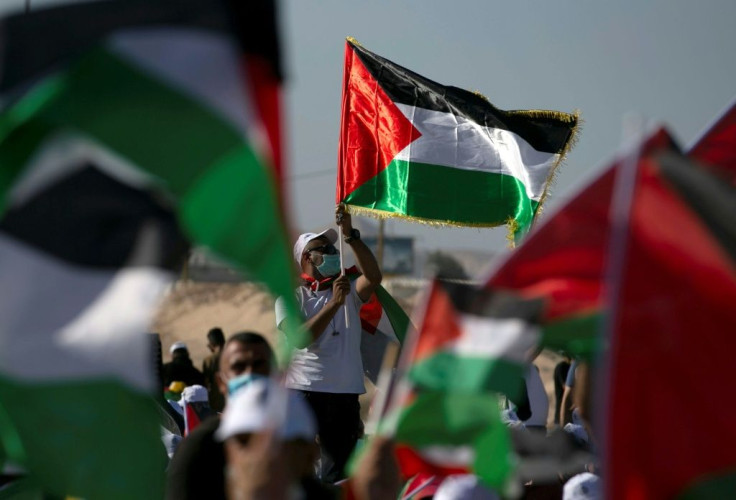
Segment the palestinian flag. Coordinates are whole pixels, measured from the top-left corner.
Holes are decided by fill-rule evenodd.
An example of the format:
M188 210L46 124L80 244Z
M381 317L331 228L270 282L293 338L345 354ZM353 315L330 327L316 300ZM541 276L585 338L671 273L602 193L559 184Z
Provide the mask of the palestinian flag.
M736 490L736 456L728 443L736 442L736 431L732 417L736 411L736 400L729 397L733 370L733 354L736 344L732 329L736 321L736 187L672 150L641 157L636 164L633 190L628 199L614 209L613 225L624 228L619 268L610 273L619 280L611 287L619 292L612 298L612 308L607 413L602 430L606 433L603 477L612 478L606 484L606 498L729 498Z
M421 325L415 338L407 342L401 365L407 367L407 376L417 388L462 393L484 393L490 391L502 392L513 397L517 396L522 388L529 353L539 342L539 332L536 324L542 312L542 300L522 300L510 295L479 290L465 285L456 285L434 281L429 290Z
M688 153L691 158L701 162L719 174L725 176L732 185L736 185L736 99L706 130L691 148Z
M0 303L0 436L7 458L23 466L46 493L91 498L162 498L165 456L160 440L157 412L151 395L156 389L148 340L145 335L155 305L184 259L190 242L205 245L269 285L275 294L291 297L290 252L279 218L272 166L278 156L266 122L275 120L265 102L254 101L254 80L277 81L279 63L271 2L245 2L232 12L223 4L209 0L146 1L127 0L74 4L2 19L0 103L0 278L9 291Z
M398 217L427 223L463 226L491 227L507 224L518 234L526 233L548 191L551 178L573 141L577 124L577 116L553 111L504 111L496 108L480 95L453 87L441 85L368 51L352 39L347 40L345 55L336 201L346 203L352 212L385 217Z
M626 156L618 158L595 179L555 213L549 216L486 279L484 287L489 290L502 290L517 293L527 298L543 298L546 302L542 325L541 344L552 349L561 349L577 356L588 357L597 352L599 328L604 307L605 266L608 256L610 226L609 215L615 179ZM651 134L641 146L643 155L668 147L674 147L673 141L663 128Z

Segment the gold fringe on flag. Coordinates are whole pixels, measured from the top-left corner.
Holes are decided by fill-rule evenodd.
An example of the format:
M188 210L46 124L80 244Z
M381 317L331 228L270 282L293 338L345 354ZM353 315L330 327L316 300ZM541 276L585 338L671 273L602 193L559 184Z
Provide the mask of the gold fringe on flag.
M536 110L530 110L528 111L514 111L515 114L525 114L532 118L547 118L558 119L570 123L574 123L570 135L563 150L558 156L557 160L551 169L545 184L545 188L540 198L536 214L532 221L532 228L543 210L544 203L552 188L555 184L559 168L566 160L569 153L575 146L579 139L579 135L582 129L583 120L580 116L580 111L576 110L571 114L554 111Z
M362 47L363 47L355 38L351 36L347 36L345 40L357 46Z
M376 219L386 219L395 218L434 227L460 227L483 228L492 228L507 225L507 221L501 221L497 223L461 223L447 220L443 221L434 219L429 219L375 209L367 208L355 205L345 204L347 214L369 217Z

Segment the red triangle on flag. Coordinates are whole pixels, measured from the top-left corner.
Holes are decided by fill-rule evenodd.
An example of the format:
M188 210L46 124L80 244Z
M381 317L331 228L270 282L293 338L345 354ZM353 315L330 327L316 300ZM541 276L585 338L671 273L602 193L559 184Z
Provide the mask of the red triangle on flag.
M435 281L431 286L424 316L415 347L412 354L412 362L416 362L434 354L445 344L461 336L462 332L457 313L450 297L441 284Z
M413 141L422 135L401 112L362 63L350 44L346 43L343 84L341 134L339 140L337 192L337 203L341 202L349 194L361 185L385 169L397 154Z
M201 420L195 409L191 404L185 403L184 407L185 413L185 436L189 435L201 422Z

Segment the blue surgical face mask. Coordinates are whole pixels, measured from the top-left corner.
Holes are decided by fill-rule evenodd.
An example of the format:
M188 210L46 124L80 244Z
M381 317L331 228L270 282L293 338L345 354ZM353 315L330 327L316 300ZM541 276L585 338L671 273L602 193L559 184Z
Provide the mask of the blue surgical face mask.
M259 374L255 373L246 373L231 379L227 381L228 394L231 396L241 389L245 387L254 381L269 378L264 375Z
M341 271L340 262L340 255L338 254L331 255L327 254L323 254L323 263L316 267L320 274L325 277L332 276L339 273Z

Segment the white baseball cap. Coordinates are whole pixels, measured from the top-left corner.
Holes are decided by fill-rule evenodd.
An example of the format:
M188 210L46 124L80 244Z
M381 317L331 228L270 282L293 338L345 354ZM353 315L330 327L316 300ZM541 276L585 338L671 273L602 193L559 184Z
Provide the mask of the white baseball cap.
M329 228L319 233L313 233L309 232L301 234L298 238L293 248L293 252L294 258L297 264L301 264L301 257L306 246L311 241L320 237L325 237L333 245L337 240L337 233L335 229Z
M208 390L204 387L200 385L191 385L193 386L188 386L182 391L180 399L180 404L182 405L185 403L208 402Z
M223 441L235 435L259 432L270 429L276 429L276 435L283 440L304 439L308 441L314 441L316 434L316 425L315 418L310 408L300 395L281 386L271 379L259 379L253 381L239 391L229 399L219 427L216 433L217 439Z
M169 350L170 354L179 349L183 349L187 350L187 346L185 342L180 341L172 344Z
M563 500L596 500L602 498L601 485L600 479L597 475L587 472L573 476L566 482L563 488Z

